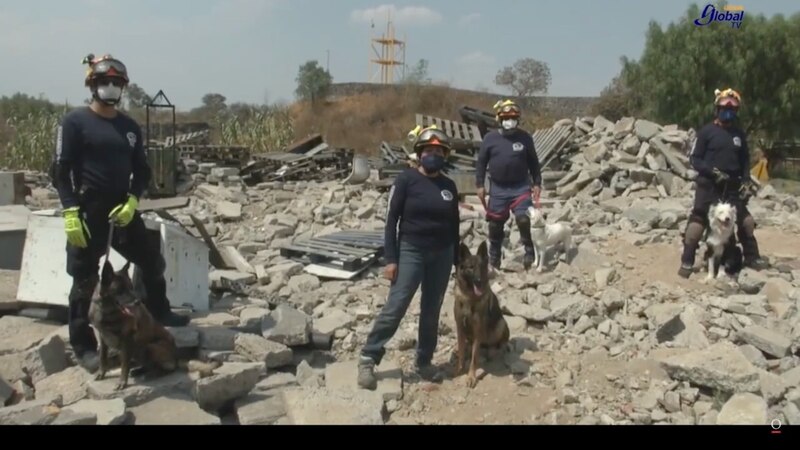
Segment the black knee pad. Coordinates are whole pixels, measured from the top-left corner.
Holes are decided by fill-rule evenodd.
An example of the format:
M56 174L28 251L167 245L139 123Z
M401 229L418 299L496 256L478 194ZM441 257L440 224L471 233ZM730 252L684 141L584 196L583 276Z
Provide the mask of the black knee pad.
M525 215L517 215L519 216L515 216L515 218L517 225L520 229L530 229L531 225L531 224L529 216Z
M684 242L689 243L698 243L701 239L705 228L703 223L696 220L694 220L690 217L685 231Z
M502 241L504 238L504 222L496 221L489 221L488 225L489 237L490 241Z
M99 277L95 275L80 279L74 279L68 298L70 303L79 302L90 301L96 287L99 281Z
M742 228L745 234L749 237L754 236L754 231L756 227L756 224L752 216L748 215L743 219L742 224Z

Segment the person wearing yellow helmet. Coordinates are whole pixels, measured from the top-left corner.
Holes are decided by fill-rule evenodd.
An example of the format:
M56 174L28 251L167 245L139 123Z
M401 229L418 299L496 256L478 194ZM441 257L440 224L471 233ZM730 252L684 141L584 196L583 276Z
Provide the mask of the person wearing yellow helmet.
M714 92L715 118L699 130L690 153L690 163L698 174L695 181L696 189L694 202L684 234L684 245L678 274L686 279L692 274L697 249L707 224L709 207L719 201L728 201L737 207L737 236L742 246L742 254L745 266L758 270L766 268L769 264L761 257L754 233L756 224L747 206L751 182L749 166L750 157L746 133L735 123L742 100L741 94L730 88L722 90L718 89ZM728 245L731 249L736 243L733 237ZM734 261L732 267L737 265Z
M61 201L66 233L67 273L74 279L69 295L68 316L70 343L82 366L91 371L98 368L97 341L87 319L91 297L98 282L99 260L106 252L110 221L117 227L111 245L125 258L135 264L142 274L146 295L144 302L156 319L166 325L179 326L188 324L189 318L172 313L166 296L165 263L160 253L160 243L149 243L150 237L136 208L152 176L144 151L141 128L133 119L116 109L123 92L129 81L127 68L121 61L107 54L99 58L89 55L83 61L89 66L83 84L90 89L92 100L91 105L70 110L62 119L58 129L51 170L52 181Z
M458 263L459 229L458 191L455 183L441 172L451 148L449 137L435 126L416 130L413 147L420 164L418 168L408 168L398 175L390 191L385 229L384 259L387 263L383 274L391 283L388 299L378 315L362 349L358 367L357 383L362 388L375 389L377 385L374 369L380 363L385 351L384 346L395 334L416 291L421 287L419 334L414 370L421 378L433 381L441 380L441 372L431 363L438 342L438 328L440 311L452 269Z
M518 128L521 111L520 107L512 100L502 100L494 105L495 112L502 129L490 131L483 139L476 166L476 181L477 193L485 207L488 226L490 263L496 269L501 266L502 244L505 237L504 226L513 211L524 249L523 265L528 270L535 259L528 208L534 205L533 199L538 199L541 192L541 170L532 135ZM487 205L485 183L487 165L490 179L489 201Z

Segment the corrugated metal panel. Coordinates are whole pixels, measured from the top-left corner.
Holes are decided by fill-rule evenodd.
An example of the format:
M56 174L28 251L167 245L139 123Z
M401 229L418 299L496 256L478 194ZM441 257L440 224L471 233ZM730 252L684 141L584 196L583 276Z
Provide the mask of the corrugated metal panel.
M533 133L533 138L538 158L544 168L570 140L574 132L572 128L568 127L552 127L547 129L537 130Z

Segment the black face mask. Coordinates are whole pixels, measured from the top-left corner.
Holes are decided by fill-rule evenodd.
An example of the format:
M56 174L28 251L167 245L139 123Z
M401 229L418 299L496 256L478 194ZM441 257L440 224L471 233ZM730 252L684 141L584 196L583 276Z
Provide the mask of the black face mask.
M721 122L725 123L729 123L733 121L737 116L737 112L735 109L727 108L723 108L718 111L718 117Z
M445 163L445 159L443 156L435 154L430 154L422 157L420 162L423 168L426 172L430 174L435 173L441 171L444 167Z

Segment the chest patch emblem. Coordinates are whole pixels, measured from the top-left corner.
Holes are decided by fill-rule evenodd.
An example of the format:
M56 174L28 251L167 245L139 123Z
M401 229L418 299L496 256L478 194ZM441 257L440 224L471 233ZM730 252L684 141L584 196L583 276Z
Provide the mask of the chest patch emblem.
M524 145L523 144L519 142L516 142L512 144L512 147L513 151L518 152L523 150L524 149Z
M128 141L130 146L133 147L135 147L137 141L137 137L135 133L131 132L128 132L126 135Z
M741 141L740 137L736 136L734 136L733 139L733 144L737 147L741 147L742 144Z
M446 189L441 191L441 195L444 201L452 201L453 199L453 193Z

